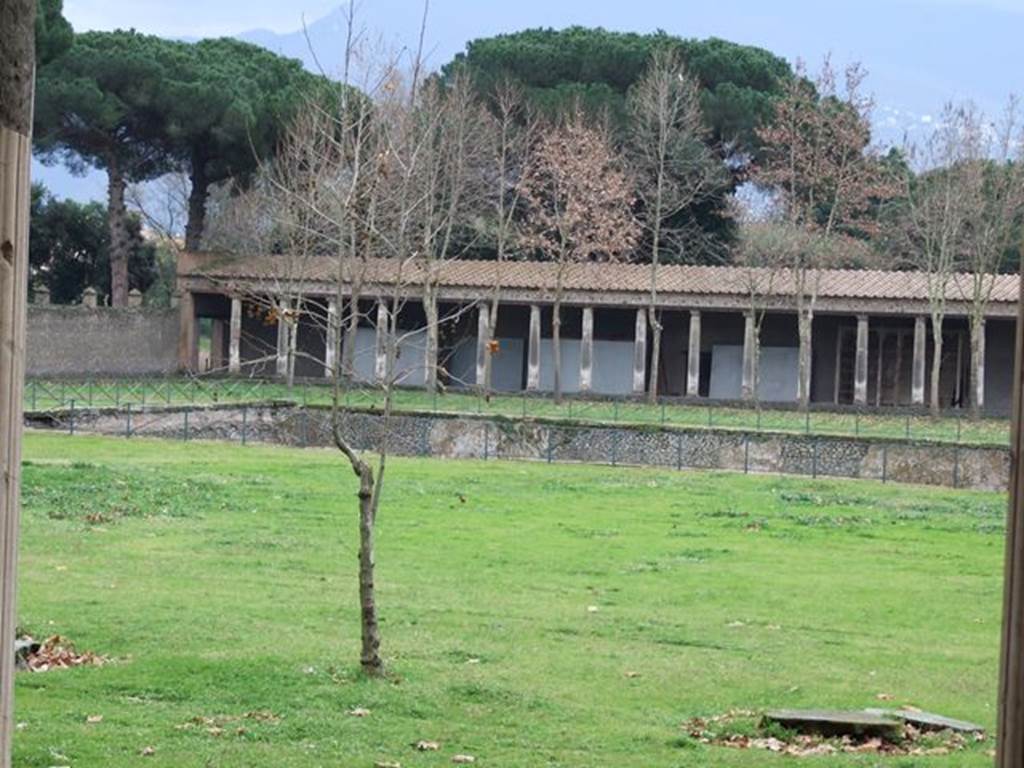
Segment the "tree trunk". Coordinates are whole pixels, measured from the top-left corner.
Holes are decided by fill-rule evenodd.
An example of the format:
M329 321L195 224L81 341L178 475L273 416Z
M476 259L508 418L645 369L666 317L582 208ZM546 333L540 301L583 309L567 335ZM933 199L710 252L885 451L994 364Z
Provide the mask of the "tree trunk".
M188 203L188 216L185 231L185 249L190 252L196 252L202 249L202 239L205 227L206 206L209 190L209 182L205 173L205 160L196 153L193 153L190 178L191 188Z
M560 356L561 296L560 294L556 296L553 306L552 325L552 346L553 368L554 400L557 405L562 403L561 360Z
M25 352L25 320L27 296L32 100L34 61L34 24L35 0L0 0L0 128L0 766L10 766L13 717L14 648L16 625L16 583L20 495L22 404Z
M111 277L110 304L116 307L127 306L129 286L129 261L131 246L125 202L126 181L115 159L107 164L108 182L108 225L110 241L110 249L109 254Z
M436 296L432 290L428 289L425 293L423 309L426 317L427 331L426 335L425 358L426 367L425 376L425 385L426 391L432 393L438 390L439 323Z
M286 384L289 391L293 388L294 384L297 347L297 339L299 328L299 320L301 304L301 299L297 298L294 304L294 313L289 319L288 325L287 356L287 377Z
M805 412L809 409L810 395L811 349L811 339L812 317L810 311L803 310L798 313L799 352L798 365L798 389L800 409Z
M492 300L490 307L489 315L487 347L487 353L485 357L484 378L483 387L485 400L489 402L492 390L493 370L493 361L494 353L492 349L492 344L496 336L497 321L498 315L499 300L496 295Z
M375 566L374 539L375 512L374 505L374 483L373 470L367 464L361 464L357 472L360 480L359 499L359 511L360 545L358 557L359 563L359 591L361 626L361 651L360 662L365 673L371 676L380 676L383 672L383 663L379 653L381 643L376 609L374 575Z
M348 302L348 315L346 319L346 329L342 348L341 375L344 381L351 382L355 376L354 370L356 341L359 317L359 298L354 287Z
M971 361L969 383L969 415L972 420L976 420L980 417L981 405L978 400L979 378L984 375L984 366L983 351L984 345L982 337L985 331L983 317L972 315L970 319L970 335Z
M930 400L929 407L932 417L937 418L941 416L942 406L940 392L943 346L942 328L943 324L943 317L933 318L933 357L930 381Z
M660 368L660 361L662 326L660 313L652 305L649 314L652 331L651 370L648 387L648 402L656 405L659 393L659 384L658 380Z

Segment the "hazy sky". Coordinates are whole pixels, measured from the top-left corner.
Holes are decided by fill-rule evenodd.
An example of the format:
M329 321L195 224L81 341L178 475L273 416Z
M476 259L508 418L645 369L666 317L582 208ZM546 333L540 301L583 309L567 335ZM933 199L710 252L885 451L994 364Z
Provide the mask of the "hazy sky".
M765 48L791 61L803 58L813 70L827 53L839 64L861 61L870 73L866 86L876 96L875 139L886 145L918 138L931 127L945 102L972 99L991 116L997 116L1011 93L1024 95L1024 0L712 0L616 0L430 0L428 31L429 65L438 66L448 61L472 39L531 27L600 26L614 30L649 32L659 29L683 37L718 37ZM340 0L64 0L64 12L77 30L127 28L171 37L238 36L283 54L310 60L307 38L300 31L305 20L322 62L340 61L341 22L336 13ZM392 45L414 47L423 0L357 0L360 24ZM105 180L101 173L74 180L62 169L37 166L34 173L59 194L83 198L103 196Z
M65 13L76 29L107 29L132 27L150 33L177 36L206 36L227 35L254 28L262 28L281 33L292 31L300 26L303 14L310 20L324 15L339 4L336 0L213 0L65 0ZM663 0L656 2L638 0L628 3L596 2L592 0L553 0L543 3L501 3L485 0L452 0L441 5L456 6L485 25L490 17L505 15L508 6L525 5L540 10L557 6L559 11L577 12L592 18L594 11L608 12L611 17L647 16L646 12L655 11L664 16L666 29L669 21L685 19L687 15L718 5L700 0ZM1024 14L1024 0L921 0L921 5L939 8L954 6L978 6ZM785 15L787 0L766 0L776 14ZM833 0L821 3L824 7L857 6L856 0ZM410 10L418 10L421 5L417 0L408 0ZM536 24L547 24L539 15Z

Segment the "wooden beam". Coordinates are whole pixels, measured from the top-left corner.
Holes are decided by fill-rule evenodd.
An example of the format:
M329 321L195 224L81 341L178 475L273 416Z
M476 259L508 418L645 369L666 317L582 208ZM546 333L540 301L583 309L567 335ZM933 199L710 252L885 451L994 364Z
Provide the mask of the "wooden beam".
M10 767L13 730L13 688L16 621L16 580L19 524L23 379L25 360L25 331L28 279L28 225L29 221L32 97L35 58L34 47L34 19L36 3L32 0L0 0L0 112L0 768Z
M1011 428L1011 468L1007 522L1004 576L1004 598L998 707L996 768L1018 768L1024 764L1024 466L1021 461L1024 456L1024 369L1024 290L1018 301L1018 316L1016 329ZM1024 289L1024 263L1022 263L1021 285Z

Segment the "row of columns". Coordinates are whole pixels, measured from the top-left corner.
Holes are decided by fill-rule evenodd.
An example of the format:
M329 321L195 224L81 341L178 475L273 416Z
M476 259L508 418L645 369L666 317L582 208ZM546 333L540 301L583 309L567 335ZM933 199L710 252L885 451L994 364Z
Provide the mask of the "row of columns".
M868 405L869 318L863 314L857 316L854 376L854 404ZM926 318L918 316L914 324L911 383L911 401L915 406L925 403L927 330ZM746 399L756 395L758 369L755 318L751 312L744 313L744 325L741 391ZM632 391L642 394L646 388L646 368L648 319L646 308L638 308L635 318ZM582 324L579 381L580 392L591 392L593 384L594 309L588 306L582 308ZM541 307L531 304L529 311L529 325L526 387L529 392L540 389ZM700 387L701 311L690 310L686 394L693 397L699 396ZM286 376L289 354L294 353L295 335L285 317L292 310L289 299L280 299L276 363L276 374ZM229 340L229 372L238 374L241 369L240 343L242 319L242 300L232 297ZM327 307L325 376L331 376L337 364L338 334L338 309L336 299L330 298ZM479 307L476 367L478 383L483 379L491 334L489 305L483 304ZM385 334L378 333L375 349L375 374L378 381L383 381L387 374ZM981 405L984 401L984 325L979 339L981 367L972 378L976 400ZM377 327L387 329L389 320L387 304L380 302L377 307Z
M646 391L647 381L647 343L648 313L646 308L639 308L636 312L634 331L634 345L632 367L632 392L639 394ZM592 391L594 358L593 346L594 338L594 309L586 305L582 310L582 325L580 347L579 390L584 393ZM537 391L540 387L541 309L539 305L531 305L529 311L529 328L527 342L527 370L526 391ZM690 314L689 350L687 374L687 395L695 396L699 395L700 379L701 316L700 310L692 310ZM479 325L477 359L477 381L482 381L483 362L487 353L486 344L490 337L489 318L489 308L483 304L479 310Z

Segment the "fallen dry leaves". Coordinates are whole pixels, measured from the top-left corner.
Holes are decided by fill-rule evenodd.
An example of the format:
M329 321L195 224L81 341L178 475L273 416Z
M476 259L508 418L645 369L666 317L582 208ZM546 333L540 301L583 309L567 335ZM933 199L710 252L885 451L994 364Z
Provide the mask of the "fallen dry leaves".
M37 645L31 637L22 637L18 640L29 644L29 650L19 658L19 666L34 672L43 672L55 669L61 669L79 666L101 666L108 661L107 657L91 652L78 653L71 642L65 637L58 635L52 635Z
M925 732L909 724L904 725L901 739L894 742L875 737L828 737L812 734L765 734L761 736L750 736L750 722L760 720L756 713L746 710L733 710L724 714L712 717L691 719L682 727L688 736L702 743L735 749L759 749L794 757L824 756L836 754L866 754L922 756L945 755L964 750L971 743L985 742L987 738L985 734L966 735L949 730ZM743 722L746 727L733 728Z

